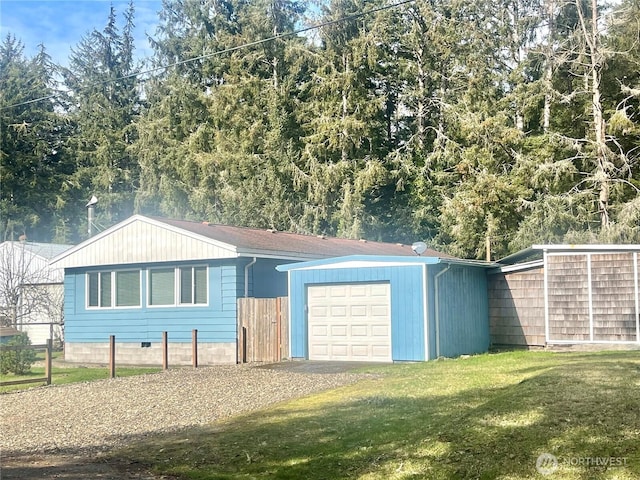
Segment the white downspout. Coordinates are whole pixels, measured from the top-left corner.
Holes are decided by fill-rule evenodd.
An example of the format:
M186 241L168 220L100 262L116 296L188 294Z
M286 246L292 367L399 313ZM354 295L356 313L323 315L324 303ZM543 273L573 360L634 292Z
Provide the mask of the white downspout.
M250 268L257 262L257 258L253 257L252 261L248 263L245 267L244 272L244 280L245 284L244 293L244 297L247 298L249 293L249 283L248 274L249 268Z
M426 263L422 265L423 269L422 273L423 277L422 292L424 296L423 303L424 329L424 337L425 353L424 360L428 362L430 353L429 342L429 324L428 301L428 282L427 267Z
M435 326L436 348L436 359L440 357L440 325L439 302L439 278L447 272L451 268L451 264L448 264L446 268L435 275L434 279L435 313Z

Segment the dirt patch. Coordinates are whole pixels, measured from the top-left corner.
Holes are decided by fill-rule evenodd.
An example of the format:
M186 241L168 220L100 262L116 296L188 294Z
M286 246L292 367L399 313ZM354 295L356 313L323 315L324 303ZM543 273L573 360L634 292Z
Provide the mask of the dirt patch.
M301 374L333 374L357 372L358 370L373 367L378 367L388 365L384 363L366 362L330 361L320 361L294 360L292 361L285 361L277 363L261 365L255 368L260 368L281 371L291 372Z
M3 458L0 470L0 477L4 480L33 480L54 479L77 480L99 479L106 480L169 480L177 478L165 475L155 475L142 466L134 463L115 462L111 459L91 458L85 456L67 455L45 454Z

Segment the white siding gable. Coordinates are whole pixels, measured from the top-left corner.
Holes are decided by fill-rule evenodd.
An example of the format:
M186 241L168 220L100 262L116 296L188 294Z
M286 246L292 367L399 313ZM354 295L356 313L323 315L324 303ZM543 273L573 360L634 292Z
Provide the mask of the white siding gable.
M72 267L184 261L237 257L235 247L170 226L145 217L136 216L105 231L55 259L55 267Z

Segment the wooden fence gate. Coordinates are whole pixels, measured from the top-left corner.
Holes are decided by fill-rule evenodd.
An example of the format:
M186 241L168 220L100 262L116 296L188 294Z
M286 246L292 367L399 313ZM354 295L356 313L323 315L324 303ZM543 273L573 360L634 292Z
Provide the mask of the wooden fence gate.
M288 300L286 296L276 298L239 298L237 304L238 336L238 363L259 362L278 362L289 357L289 329Z

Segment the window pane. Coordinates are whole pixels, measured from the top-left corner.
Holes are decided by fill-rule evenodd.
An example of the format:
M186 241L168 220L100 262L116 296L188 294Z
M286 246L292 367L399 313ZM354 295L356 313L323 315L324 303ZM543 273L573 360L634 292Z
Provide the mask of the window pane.
M180 269L180 303L185 304L189 304L193 303L192 296L192 273L193 269L190 267L184 267Z
M88 273L88 306L95 307L99 306L98 297L98 273Z
M111 272L100 272L100 307L111 307Z
M194 270L195 290L194 297L196 304L207 304L207 275L206 277L207 267L195 267Z
M158 269L150 270L150 276L149 274L150 283L149 290L150 294L149 303L151 305L173 305L175 301L174 291L175 293L174 268L169 268L167 269Z
M116 272L116 306L140 306L140 275L139 271L123 271L121 272Z

